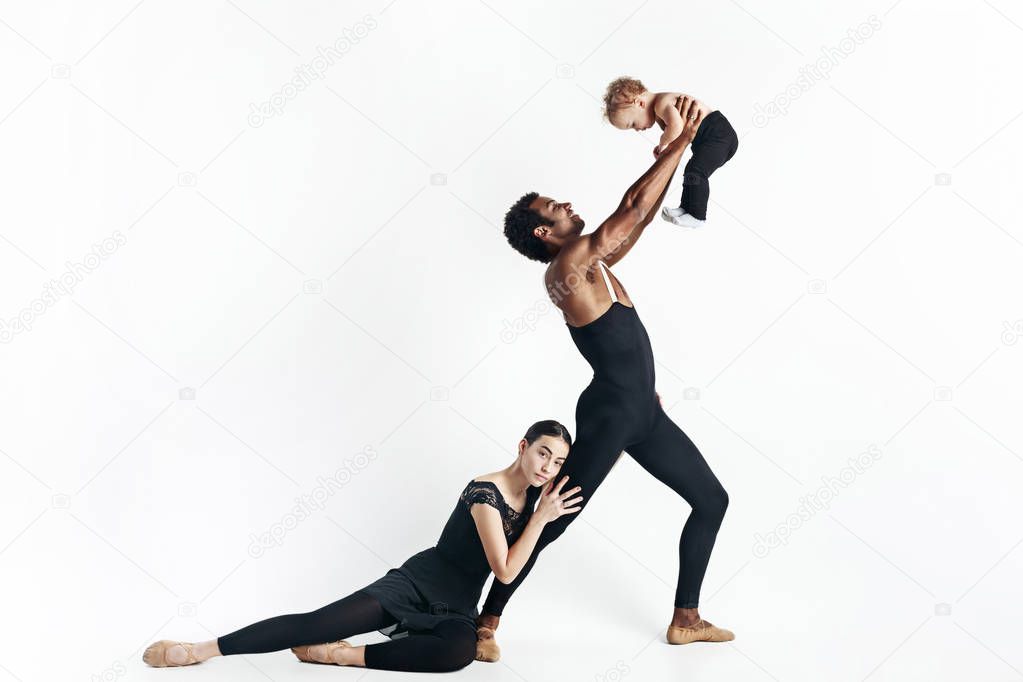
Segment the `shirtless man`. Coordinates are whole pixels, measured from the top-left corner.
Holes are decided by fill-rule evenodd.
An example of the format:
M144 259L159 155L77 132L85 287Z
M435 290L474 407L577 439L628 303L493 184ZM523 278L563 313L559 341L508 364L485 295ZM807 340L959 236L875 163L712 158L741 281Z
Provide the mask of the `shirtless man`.
M531 191L513 204L505 219L505 233L511 245L528 258L549 264L543 281L552 300L562 311L572 339L595 373L592 380L579 397L576 409L577 442L557 478L569 477L571 486L581 486L584 508L623 450L654 476L683 497L693 507L678 544L680 567L672 617L665 637L669 643L683 644L695 641L729 641L735 635L702 619L698 611L700 587L729 498L696 446L664 412L655 391L654 361L648 335L627 292L608 270L631 250L662 202L685 148L691 143L703 118L699 102L684 96L677 103L685 123L681 134L665 148L651 167L627 190L617 210L592 233L582 235L585 223L568 202L559 202ZM500 652L493 636L506 603L530 571L541 549L556 539L579 514L566 515L546 525L527 563L513 582L506 584L495 579L478 619L477 660L496 661Z

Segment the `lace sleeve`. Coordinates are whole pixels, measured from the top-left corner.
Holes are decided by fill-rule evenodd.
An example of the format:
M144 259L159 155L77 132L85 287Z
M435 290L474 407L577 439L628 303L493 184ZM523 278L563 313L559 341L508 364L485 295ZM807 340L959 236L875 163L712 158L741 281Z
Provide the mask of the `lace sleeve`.
M486 504L495 508L499 511L503 511L502 510L492 483L484 481L473 481L468 484L461 496L461 500L470 508L475 504Z

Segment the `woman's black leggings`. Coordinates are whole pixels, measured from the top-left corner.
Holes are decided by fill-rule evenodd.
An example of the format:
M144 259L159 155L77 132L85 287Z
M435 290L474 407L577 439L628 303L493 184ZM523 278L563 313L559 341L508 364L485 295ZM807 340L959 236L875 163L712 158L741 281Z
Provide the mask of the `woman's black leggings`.
M684 169L684 178L681 208L696 219L705 220L709 197L709 178L713 172L725 164L735 154L738 144L738 137L731 125L718 110L707 115L701 123L691 144L692 156Z
M360 591L311 612L276 616L250 625L216 639L222 655L271 652L299 646L329 642L380 629L396 623L397 619L384 610L377 599ZM414 634L387 642L365 645L365 662L367 668L412 672L443 672L461 669L473 661L476 653L476 633L464 624L452 620L441 623L428 634Z

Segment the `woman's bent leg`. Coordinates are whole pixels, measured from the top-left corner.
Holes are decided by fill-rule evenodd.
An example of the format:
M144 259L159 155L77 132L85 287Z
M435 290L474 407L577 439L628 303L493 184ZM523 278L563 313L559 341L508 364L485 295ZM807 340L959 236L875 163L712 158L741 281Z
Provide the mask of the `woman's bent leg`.
M473 661L476 653L476 634L474 629L458 621L444 621L427 634L413 634L400 639L365 646L365 667L370 668L410 672L446 672L461 669Z
M271 652L299 646L329 642L382 628L397 622L395 618L385 611L377 599L360 591L311 612L276 616L247 626L217 639L217 643L222 655Z

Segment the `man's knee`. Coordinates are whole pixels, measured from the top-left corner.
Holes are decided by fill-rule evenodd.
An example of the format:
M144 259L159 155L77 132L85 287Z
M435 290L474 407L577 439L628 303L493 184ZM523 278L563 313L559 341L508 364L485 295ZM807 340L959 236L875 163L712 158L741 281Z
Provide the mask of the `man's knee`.
M559 538L573 520L581 513L582 509L579 511L563 515L545 525L538 540L537 547L543 547ZM579 507L583 507L582 503L580 503Z
M707 513L718 519L723 519L729 503L729 497L727 492L723 487L719 486L712 496L711 495L707 504Z

